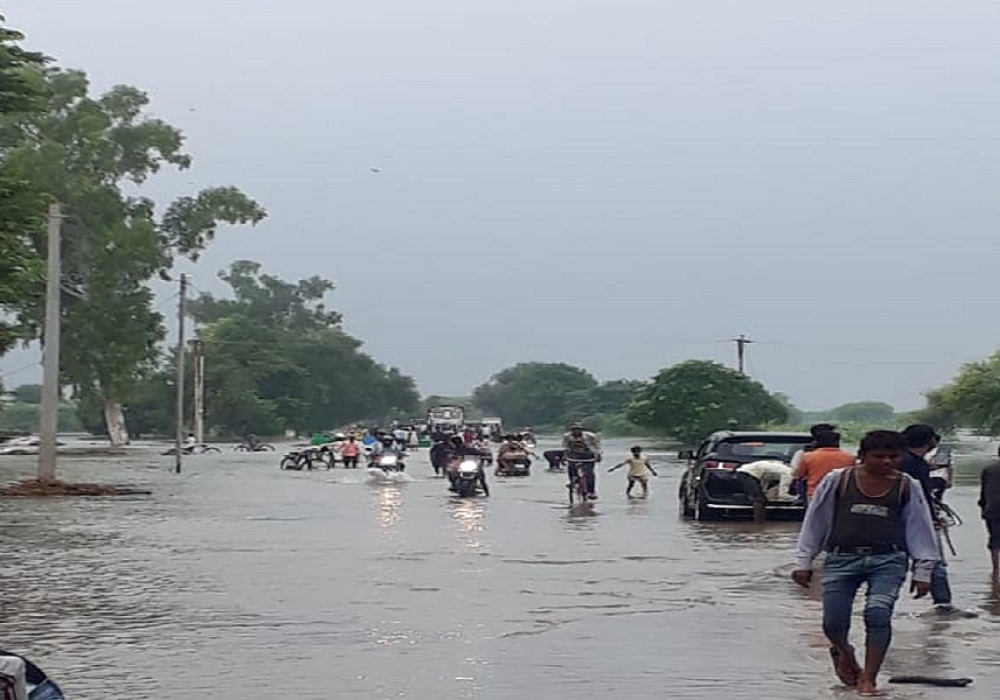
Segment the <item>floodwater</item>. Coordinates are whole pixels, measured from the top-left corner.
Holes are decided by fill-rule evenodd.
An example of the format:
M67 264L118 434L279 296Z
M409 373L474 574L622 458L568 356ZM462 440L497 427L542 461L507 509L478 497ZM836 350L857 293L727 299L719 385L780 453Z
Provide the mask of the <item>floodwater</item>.
M280 472L277 454L221 454L187 458L183 475L169 473L170 458L139 448L126 459L63 459L63 478L143 485L154 495L114 499L0 500L0 647L26 652L58 679L73 700L193 697L240 700L250 697L476 699L541 698L854 698L834 681L819 623L819 600L789 582L796 524L692 523L677 518L676 488L681 466L653 451L661 470L648 501L625 501L623 472L600 475L600 502L568 509L562 476L538 470L525 480L494 480L490 499L452 499L421 457L412 461L406 482L373 484L363 471ZM950 565L957 604L980 611L979 618L948 621L929 616L927 601L901 600L887 672L969 676L977 682L966 690L902 686L891 689L895 698L995 698L1000 676L1000 592L991 590L982 527L975 515L975 487L958 485L950 500L968 522L953 533L960 554ZM33 457L0 461L0 481L32 470ZM609 458L625 454L628 442L608 441Z

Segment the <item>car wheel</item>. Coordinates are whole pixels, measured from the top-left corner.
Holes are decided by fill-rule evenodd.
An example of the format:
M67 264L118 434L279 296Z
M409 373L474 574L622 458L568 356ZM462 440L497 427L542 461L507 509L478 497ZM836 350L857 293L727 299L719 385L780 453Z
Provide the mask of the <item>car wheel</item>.
M678 496L680 515L684 518L692 518L694 515L694 511L690 505L684 485L682 485L679 490Z
M693 516L695 520L702 522L714 519L714 514L710 509L705 506L704 497L701 493L696 493L695 502L693 512Z

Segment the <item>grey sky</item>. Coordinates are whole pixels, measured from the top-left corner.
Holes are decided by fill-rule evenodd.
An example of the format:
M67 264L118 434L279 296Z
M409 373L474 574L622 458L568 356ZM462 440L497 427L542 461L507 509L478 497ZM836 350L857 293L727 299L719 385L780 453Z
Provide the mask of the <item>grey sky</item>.
M1000 217L996 178L1000 5L991 0L845 1L839 3L629 0L422 0L416 1L100 0L4 1L7 23L28 33L31 45L89 73L97 89L128 82L150 92L155 113L185 130L196 165L189 173L161 176L149 191L162 200L200 186L235 183L260 200L272 214L265 226L223 234L193 272L199 288L216 290L215 272L236 258L258 259L280 276L327 275L339 286L332 301L371 354L414 375L425 393L463 393L505 365L524 360L561 360L585 366L602 379L648 376L660 367L691 356L733 361L732 335L753 336L750 369L760 380L810 409L868 397L916 408L921 391L946 381L961 363L991 353L1000 343L1000 330L991 323L1000 289L995 223Z

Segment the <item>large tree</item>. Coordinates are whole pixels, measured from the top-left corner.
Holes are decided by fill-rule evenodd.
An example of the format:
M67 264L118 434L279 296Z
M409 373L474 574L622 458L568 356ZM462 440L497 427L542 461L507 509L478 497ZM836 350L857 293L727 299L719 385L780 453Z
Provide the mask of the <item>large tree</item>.
M40 72L47 98L44 111L24 113L4 124L6 137L11 143L4 162L12 173L64 204L64 287L69 290L64 303L62 379L76 388L80 400L101 404L112 444L123 444L129 440L121 405L128 402L144 374L156 371L165 330L162 316L154 310L150 281L156 277L167 279L177 256L195 259L213 237L221 223L237 224L256 223L266 217L263 208L233 187L212 188L171 203L158 218L153 200L128 193L164 167L188 168L192 159L183 150L183 136L177 128L143 114L149 102L145 92L123 85L92 98L85 73L48 67ZM20 305L22 323L37 325L42 315L41 286Z
M661 431L687 445L692 445L713 431L727 428L751 429L786 420L787 410L781 401L769 393L763 385L736 371L714 362L699 360L689 360L662 370L640 390L628 411L629 418L637 424Z
M591 403L592 393L598 386L596 379L584 369L563 363L530 362L518 364L503 370L474 390L473 397L476 404L488 413L500 416L508 424L529 426L546 425L560 425L573 418L588 415L593 412Z
M985 360L964 365L952 382L936 390L927 393L928 407L918 413L918 417L940 429L947 430L956 425L961 425L988 435L1000 435L1000 350Z
M8 163L8 152L21 141L19 131L11 126L28 115L40 112L45 106L45 90L41 75L47 59L40 54L26 51L19 46L24 37L18 32L0 25L0 311L5 314L0 320L0 355L24 334L18 323L12 322L20 301L40 282L42 272L41 257L36 246L36 237L43 225L46 200L42 192L30 179L12 170Z
M219 276L231 286L233 297L228 299L203 294L191 304L191 314L200 325L206 360L206 405L208 424L223 432L273 434L288 429L304 432L322 430L360 419L381 419L412 414L420 403L413 381L395 368L385 367L360 350L362 343L342 330L340 313L326 308L323 300L334 287L330 281L315 277L292 283L261 272L259 263L239 260Z

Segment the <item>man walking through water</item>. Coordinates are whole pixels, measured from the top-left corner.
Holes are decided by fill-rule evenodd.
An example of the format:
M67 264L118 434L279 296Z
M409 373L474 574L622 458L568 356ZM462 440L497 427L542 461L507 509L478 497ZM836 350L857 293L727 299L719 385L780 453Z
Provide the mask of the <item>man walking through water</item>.
M996 585L1000 585L1000 461L995 461L983 469L981 473L981 486L978 504L981 510L981 514L987 528L988 538L988 548L990 553L992 566L992 582Z
M935 504L929 466L924 457L937 446L939 438L935 429L931 426L923 424L913 424L904 429L902 433L906 446L899 466L899 470L915 479L921 486L932 520L935 524L939 553L931 578L931 596L936 612L943 615L964 614L952 605L952 597L943 547L941 528L937 524L937 509Z
M881 430L867 433L861 441L858 466L834 471L824 478L809 505L798 540L796 569L791 576L799 586L809 587L812 577L812 560L821 549L827 552L822 575L823 597L823 630L831 644L830 653L838 678L864 696L879 696L876 679L891 642L891 616L901 587L905 580L909 559L914 559L911 589L919 599L930 591L931 572L939 552L928 505L920 485L897 469L906 446L900 433ZM866 640L863 669L858 663L849 640L852 605L860 585L867 584L864 617Z

